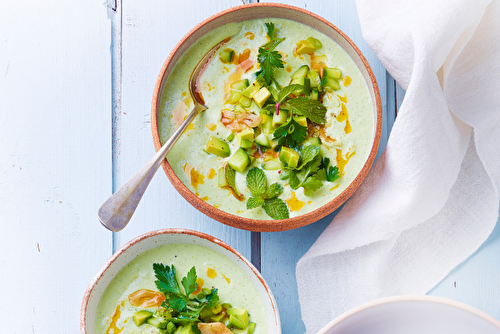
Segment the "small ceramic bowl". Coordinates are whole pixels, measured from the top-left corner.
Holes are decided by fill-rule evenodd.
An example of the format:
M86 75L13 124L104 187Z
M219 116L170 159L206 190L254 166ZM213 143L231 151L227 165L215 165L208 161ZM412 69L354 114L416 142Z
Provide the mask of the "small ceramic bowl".
M247 218L231 214L214 207L201 199L183 184L166 159L162 165L164 170L171 183L186 200L196 208L208 216L225 224L241 229L264 232L289 230L310 224L331 213L346 201L357 189L369 171L374 161L377 151L382 129L382 109L380 96L375 77L368 63L356 45L341 31L330 22L313 13L300 8L282 4L264 3L256 3L247 5L237 6L221 12L200 23L181 39L167 58L159 74L154 91L152 104L151 119L153 139L156 151L160 149L162 145L160 139L158 124L162 95L167 79L180 57L205 34L227 23L263 18L281 18L295 21L307 25L329 37L348 53L360 71L368 88L372 103L374 134L369 155L361 170L347 188L324 205L312 211L296 217L282 220L262 220Z
M500 322L484 312L463 303L440 297L426 296L398 296L381 299L359 306L339 316L321 329L317 334L450 334L500 334Z
M232 247L220 240L209 235L200 232L184 229L164 229L147 233L136 238L126 244L116 252L98 273L89 285L84 295L80 313L80 334L92 334L96 333L95 328L97 308L101 297L106 288L117 273L131 261L144 252L163 245L172 244L194 244L207 248L220 254L236 264L250 280L256 289L263 302L267 319L268 334L281 334L281 325L278 311L275 299L269 287L255 267L245 258Z

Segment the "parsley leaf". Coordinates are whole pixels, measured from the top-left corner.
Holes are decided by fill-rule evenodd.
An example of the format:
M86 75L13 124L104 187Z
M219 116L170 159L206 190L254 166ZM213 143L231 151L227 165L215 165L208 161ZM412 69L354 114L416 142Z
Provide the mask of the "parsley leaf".
M263 203L263 207L266 212L271 218L276 219L285 219L289 218L289 211L287 206L285 202L281 199L276 197L271 199L266 199L264 205Z
M246 175L246 183L253 197L250 197L247 202L247 209L253 209L262 206L269 216L274 219L284 219L289 218L289 213L288 208L285 202L277 197L282 193L283 189L281 185L277 183L274 183L268 187L267 179L263 170L257 167L252 167Z
M275 25L272 23L265 23L267 30L267 35L270 39L268 43L263 46L259 48L257 58L260 66L260 70L256 73L260 82L259 78L261 78L265 86L269 86L273 77L274 72L274 68L284 68L284 63L283 63L281 54L277 51L274 50L280 43L284 41L284 38L275 38Z
M307 127L301 125L292 118L287 122L275 130L273 134L273 139L278 139L278 145L273 150L278 151L282 146L286 146L295 149L297 149L299 146L305 139L307 135Z
M192 267L190 271L188 272L187 276L182 278L181 282L185 290L186 295L188 295L188 296L196 290L197 286L196 279L197 277L195 267Z
M340 178L340 172L337 166L329 166L330 160L329 158L324 158L321 165L322 170L321 176L325 175L324 176L325 179L330 182L333 182Z
M304 194L307 196L309 196L313 193L312 192L317 190L322 187L323 184L321 180L318 179L314 176L309 176L302 184L303 189L304 187Z
M326 108L321 102L304 97L297 97L288 101L288 104L294 108L294 112L308 118L313 122L317 124L324 124L325 120Z

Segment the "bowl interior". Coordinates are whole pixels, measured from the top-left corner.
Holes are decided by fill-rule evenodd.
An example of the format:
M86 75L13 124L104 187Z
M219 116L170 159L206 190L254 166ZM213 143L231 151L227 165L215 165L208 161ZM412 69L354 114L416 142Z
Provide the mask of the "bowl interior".
M281 334L281 328L279 315L274 297L267 284L254 266L233 248L221 241L208 235L199 232L181 229L167 229L148 233L133 240L118 250L96 276L87 289L82 305L80 323L81 333L95 334L95 320L98 304L101 296L108 285L117 273L126 265L140 254L146 251L163 245L181 243L183 244L190 243L205 247L221 254L237 265L250 279L253 284L256 288L264 304L268 320L268 334Z
M369 307L361 307L361 309L342 316L323 328L318 334L398 334L402 333L409 334L467 334L474 333L489 334L500 333L499 322L483 312L461 303L442 298L420 296L416 297L377 303Z
M285 5L259 3L235 7L220 13L199 24L179 42L167 59L159 75L153 96L152 111L152 128L154 144L157 151L161 148L158 126L158 113L160 112L161 98L168 76L181 56L204 35L214 29L228 23L263 18L281 18L295 21L309 26L328 36L346 51L360 71L367 85L371 100L374 129L370 153L360 172L345 190L325 205L315 210L296 217L283 220L260 220L236 216L216 208L205 202L191 192L180 180L173 171L167 160L163 162L164 171L171 182L180 194L196 208L212 218L230 226L253 231L281 231L297 228L317 221L335 210L349 198L359 186L373 164L380 140L382 125L382 109L379 91L374 75L368 63L354 43L342 32L328 21L312 13L296 7ZM212 45L206 45L207 51Z

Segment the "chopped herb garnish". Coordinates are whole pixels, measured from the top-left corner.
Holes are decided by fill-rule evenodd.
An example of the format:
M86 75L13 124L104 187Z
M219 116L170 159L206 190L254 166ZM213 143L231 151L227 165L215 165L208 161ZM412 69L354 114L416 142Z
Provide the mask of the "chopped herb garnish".
M320 169L320 166L322 162L321 156L319 155L320 151L319 146L315 145L309 145L301 149L301 163L296 170L288 169L279 178L283 180L288 180L290 187L295 190L302 186L304 189L304 194L308 196L314 191L320 188L323 184L317 173Z
M283 192L282 186L278 183L274 183L268 187L267 179L264 172L260 168L254 167L249 170L246 176L246 183L252 195L247 202L247 209L253 209L262 206L263 208L270 217L274 219L284 219L289 218L289 211L285 202L281 199L277 197Z
M318 177L322 179L330 182L334 182L338 179L340 178L340 172L337 166L329 166L330 162L330 159L325 157L322 162L321 166L319 167L321 168L318 172Z
M307 127L301 125L295 121L292 116L290 120L275 130L273 134L273 139L278 139L278 145L273 150L278 151L282 146L286 146L297 150L302 142L306 139L307 133Z
M308 118L313 122L317 124L324 124L325 120L326 108L321 102L304 97L297 97L288 101L288 104L293 107L293 112L299 114Z

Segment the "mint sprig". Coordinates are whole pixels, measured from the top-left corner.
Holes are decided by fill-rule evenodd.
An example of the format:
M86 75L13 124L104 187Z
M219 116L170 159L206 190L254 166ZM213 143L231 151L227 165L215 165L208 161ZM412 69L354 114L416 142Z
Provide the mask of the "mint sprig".
M287 170L280 177L280 179L287 180L291 188L295 190L300 187L304 187L304 195L310 196L315 191L322 187L323 183L319 175L317 174L320 170L320 166L322 162L322 159L320 155L320 148L316 145L308 145L310 146L303 147L300 153L302 162L295 171L291 169Z
M299 97L291 99L286 102L293 108L293 112L299 114L308 118L313 122L317 124L324 124L325 122L326 107L320 102L306 97Z
M270 217L277 220L280 219L285 219L289 218L289 211L285 202L281 199L277 197L281 194L283 190L281 185L278 183L274 183L269 186L264 171L257 167L252 167L246 175L246 183L252 195L247 202L247 209L253 209L262 206L263 208Z

